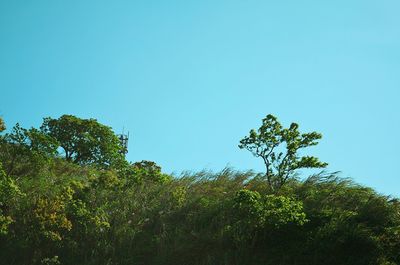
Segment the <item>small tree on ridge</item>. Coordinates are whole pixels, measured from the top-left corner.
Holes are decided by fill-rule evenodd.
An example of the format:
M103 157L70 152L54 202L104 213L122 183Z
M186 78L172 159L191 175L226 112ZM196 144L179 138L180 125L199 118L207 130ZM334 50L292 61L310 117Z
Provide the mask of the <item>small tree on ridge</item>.
M300 133L298 129L299 125L293 122L289 128L283 128L275 116L268 114L262 121L262 125L257 131L252 129L249 134L240 141L239 148L246 149L251 152L254 156L262 158L266 168L265 175L269 185L274 190L281 188L294 174L297 169L306 168L324 168L329 164L319 161L318 157L310 156L300 156L298 150L318 144L318 140L322 138L321 134L316 132L304 133Z

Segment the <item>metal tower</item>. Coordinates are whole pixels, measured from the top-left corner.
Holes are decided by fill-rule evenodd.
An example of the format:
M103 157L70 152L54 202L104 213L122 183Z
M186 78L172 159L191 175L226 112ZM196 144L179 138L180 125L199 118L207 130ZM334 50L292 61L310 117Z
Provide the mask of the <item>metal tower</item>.
M128 152L128 145L129 135L129 131L128 134L124 134L124 129L122 133L123 134L119 134L117 135L120 142L121 148L122 146L120 153L124 154L125 156Z

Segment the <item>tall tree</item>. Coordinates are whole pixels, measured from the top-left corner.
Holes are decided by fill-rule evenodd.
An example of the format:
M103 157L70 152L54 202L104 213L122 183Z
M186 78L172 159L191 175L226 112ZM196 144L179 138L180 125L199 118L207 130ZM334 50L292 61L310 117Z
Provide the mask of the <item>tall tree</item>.
M72 115L64 115L57 119L50 118L45 118L41 127L41 131L57 140L64 153L66 160L81 164L93 164L105 167L112 167L125 159L122 151L123 148L120 143L118 138L114 133L110 127L101 124L94 119L84 119L78 118Z
M299 125L296 123L292 123L289 128L284 128L274 115L268 114L262 121L262 125L257 131L252 129L249 134L240 141L239 148L246 149L251 152L254 156L262 158L266 168L265 176L272 189L278 189L284 185L290 177L293 177L297 169L306 168L323 168L327 166L327 163L321 162L317 157L311 156L300 156L299 150L308 147L313 146L318 144L318 140L322 138L321 134L316 132L304 133L300 133L298 129Z

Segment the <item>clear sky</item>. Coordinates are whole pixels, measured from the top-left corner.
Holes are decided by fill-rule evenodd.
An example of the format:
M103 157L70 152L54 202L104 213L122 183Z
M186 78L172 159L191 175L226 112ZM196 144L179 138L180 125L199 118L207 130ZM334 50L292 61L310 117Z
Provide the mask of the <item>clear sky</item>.
M19 121L23 127L40 126L43 117L58 117L63 114L72 114L84 118L95 118L119 132L125 127L131 134L128 159L134 161L145 159L157 162L165 171L178 173L184 170L221 169L228 165L241 170L250 169L263 170L263 162L237 147L239 141L252 128L258 128L261 120L268 113L275 114L286 127L294 120L304 132L315 130L325 135L318 146L311 148L308 152L330 163L328 171L342 171L342 177L351 177L358 182L375 188L382 193L400 196L400 139L399 135L400 125L400 2L396 0L277 1L209 0L200 1L68 0L0 0L0 112L9 128Z

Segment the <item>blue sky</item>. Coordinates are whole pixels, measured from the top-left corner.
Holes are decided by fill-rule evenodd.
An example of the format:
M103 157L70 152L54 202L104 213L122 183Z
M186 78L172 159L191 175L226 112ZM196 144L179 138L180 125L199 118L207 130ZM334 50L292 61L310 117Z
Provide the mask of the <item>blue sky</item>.
M258 128L261 120L268 113L275 114L286 127L294 120L304 132L315 130L325 135L319 145L308 151L330 164L328 170L341 172L343 177L351 177L360 183L376 188L379 192L400 196L400 180L398 174L400 142L399 134L400 124L400 15L400 2L396 0L363 1L263 1L124 1L54 0L4 1L0 3L0 114L10 127L19 121L23 127L40 126L43 117L57 117L63 114L72 114L85 118L96 118L116 131L129 130L131 135L128 159L134 161L145 159L156 161L165 171L178 173L184 170L221 169L228 165L241 170L250 169L263 170L263 163L246 151L237 148L238 141L252 128Z

